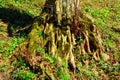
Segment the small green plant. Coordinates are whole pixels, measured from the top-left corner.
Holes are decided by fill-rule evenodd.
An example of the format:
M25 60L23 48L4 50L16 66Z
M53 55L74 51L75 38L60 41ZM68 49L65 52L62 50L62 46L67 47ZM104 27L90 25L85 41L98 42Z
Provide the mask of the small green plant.
M11 55L7 52L2 54L2 58L3 60L7 58L7 57Z
M13 75L14 79L27 80L32 80L35 76L35 74L30 71L28 71L17 69L18 70L14 71Z
M104 39L103 38L103 42L106 47L107 50L113 49L111 50L115 49L115 43L114 45L113 40L111 40L108 38Z
M30 71L29 68L28 66L27 68L27 64L26 64L24 59L21 57L19 57L18 60L18 62L15 67L16 67L12 74L13 78L15 79L26 80L30 80L34 78L35 76L35 74Z
M43 31L41 29L38 31L38 35L41 36L43 35Z
M116 61L119 60L120 56L119 57L119 53L114 53L113 56L114 54L114 58Z
M21 66L22 70L23 69L27 67L25 61L22 57L19 57L18 60L18 66Z
M87 70L86 73L88 76L92 76L93 72L92 70Z
M8 41L8 47L9 45L8 52L9 52L13 51L16 47L17 45L21 43L24 39L24 37L17 37L19 38L14 37L12 38Z
M39 53L44 53L46 51L42 48L37 48L36 52Z
M68 67L68 63L66 61L62 61L62 64L61 64L63 67L67 69Z
M57 57L52 57L47 54L44 56L45 61L46 60L48 60L51 64L57 62L58 62L58 57L56 56Z
M64 71L66 70L62 70L62 69L56 73L59 75L60 80L70 80L70 79L69 75Z
M102 60L99 61L100 68L104 69L107 68L107 64L104 64L106 63Z
M0 53L6 52L5 51L4 44L5 44L1 39L0 42Z
M118 63L117 63L113 65L114 74L117 75L119 74L120 68L120 64Z

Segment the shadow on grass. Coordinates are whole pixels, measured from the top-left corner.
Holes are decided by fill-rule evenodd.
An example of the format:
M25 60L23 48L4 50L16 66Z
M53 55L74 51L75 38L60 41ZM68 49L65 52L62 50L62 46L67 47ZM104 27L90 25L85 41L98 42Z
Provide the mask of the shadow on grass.
M21 11L17 9L12 8L14 9L10 8L0 8L0 19L4 22L8 24L7 31L8 29L8 34L11 38L13 36L14 30L16 30L22 28L23 28L31 23L33 20L32 16L28 15L30 14L25 13L25 11ZM25 31L20 32L22 31L18 32L19 33L21 34L25 32Z

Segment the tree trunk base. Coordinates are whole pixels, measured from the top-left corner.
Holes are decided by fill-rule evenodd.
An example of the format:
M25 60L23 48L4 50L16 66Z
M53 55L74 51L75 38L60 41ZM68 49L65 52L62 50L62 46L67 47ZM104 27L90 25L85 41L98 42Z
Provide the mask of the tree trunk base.
M101 55L101 54L104 50L104 48L102 44L102 40L100 34L100 33L93 21L94 20L87 15L80 14L78 22L76 19L74 22L70 23L63 21L64 23L61 25L56 25L56 23L55 18L51 17L48 16L50 15L46 13L44 16L39 17L35 19L31 27L31 30L26 40L16 48L15 52L18 53L17 56L21 55L25 60L27 64L29 64L32 68L32 69L37 71L41 71L41 75L39 77L43 78L42 77L54 80L56 78L55 76L55 72L56 68L52 66L56 66L60 68L60 70L66 70L66 74L69 74L68 71L71 70L75 71L77 68L76 64L77 64L78 59L83 55L93 56L91 57L95 59L95 60L99 60L102 58ZM58 65L65 66L67 67L61 67ZM62 63L65 62L65 65ZM83 61L84 63L84 58ZM46 56L47 54L47 58ZM57 63L56 61L57 59ZM67 69L68 68L70 69Z

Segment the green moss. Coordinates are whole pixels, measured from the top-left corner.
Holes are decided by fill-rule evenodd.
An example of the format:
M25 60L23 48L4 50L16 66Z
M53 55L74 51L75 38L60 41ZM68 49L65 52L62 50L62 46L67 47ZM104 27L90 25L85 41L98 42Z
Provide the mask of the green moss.
M39 34L40 28L41 27L39 27L37 22L32 25L32 29L30 33L28 35L28 41L29 39L28 43L29 42L28 46L29 44L28 50L30 53L31 54L35 56L36 54L37 47L38 49L40 45L40 38L38 32Z

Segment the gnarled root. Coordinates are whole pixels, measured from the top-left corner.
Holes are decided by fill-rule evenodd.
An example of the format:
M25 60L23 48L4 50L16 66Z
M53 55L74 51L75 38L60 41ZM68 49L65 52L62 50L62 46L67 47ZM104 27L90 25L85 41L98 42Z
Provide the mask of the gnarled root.
M28 64L34 69L38 69L42 70L45 75L47 75L53 79L55 78L53 74L49 74L51 73L49 71L53 69L49 64L44 58L45 54L50 53L51 53L51 57L53 57L57 56L58 60L61 65L63 60L64 61L74 70L76 69L76 63L75 61L77 57L85 54L90 55L92 55L95 60L100 60L101 58L100 52L104 51L104 47L103 47L101 38L100 33L96 26L95 25L89 18L84 15L81 16L79 21L77 21L77 24L73 22L70 24L68 24L66 23L60 26L55 25L55 21L51 22L48 21L52 19L50 17L47 22L45 19L44 21L41 25L39 18L39 21L35 20L31 28L31 30L29 34L28 33L28 38L19 46L18 50L19 54L23 56ZM46 49L44 52L37 52L38 47L39 48ZM49 66L50 67L46 69L45 66ZM41 16L45 18L46 20L46 16ZM42 62L46 61L45 62L45 63ZM42 34L39 34L40 33Z

